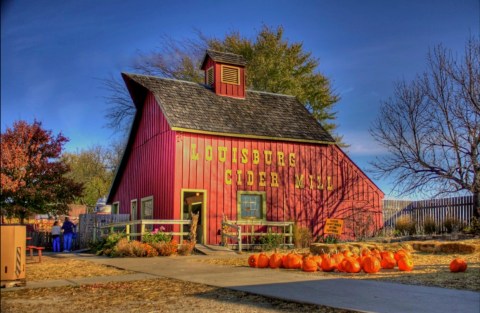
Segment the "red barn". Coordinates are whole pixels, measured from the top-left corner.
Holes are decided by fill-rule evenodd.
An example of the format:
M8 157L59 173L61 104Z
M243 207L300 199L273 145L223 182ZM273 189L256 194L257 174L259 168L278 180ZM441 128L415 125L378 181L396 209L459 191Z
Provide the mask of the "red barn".
M384 194L348 157L336 144L333 138L313 117L294 96L245 90L245 60L241 56L208 50L202 65L205 75L205 84L132 74L122 74L136 108L136 113L125 152L112 186L107 203L112 204L114 212L131 214L131 219L184 219L189 211L200 212L199 228L201 232L199 241L206 244L220 244L220 232L223 215L231 221L257 220L262 221L294 221L311 230L314 236L322 235L326 218L342 218L345 222L345 237L354 237L365 227L370 231L381 228L382 222L381 205Z

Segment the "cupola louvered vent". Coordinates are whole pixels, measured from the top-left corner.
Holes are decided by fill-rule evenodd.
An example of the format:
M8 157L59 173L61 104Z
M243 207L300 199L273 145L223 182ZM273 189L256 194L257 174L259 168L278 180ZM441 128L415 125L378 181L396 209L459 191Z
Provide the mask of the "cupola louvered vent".
M234 67L222 65L221 70L221 79L223 83L239 85L240 83L240 70L238 67Z
M214 82L214 69L215 68L211 67L207 70L206 83L206 84L211 86Z

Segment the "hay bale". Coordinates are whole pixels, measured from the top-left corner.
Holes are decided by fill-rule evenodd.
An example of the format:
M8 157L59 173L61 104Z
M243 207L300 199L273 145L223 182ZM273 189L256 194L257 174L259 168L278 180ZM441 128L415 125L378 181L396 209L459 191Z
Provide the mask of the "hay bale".
M437 244L433 242L426 243L422 242L413 242L412 245L413 249L419 251L423 252L432 253L436 250Z
M453 242L451 243L438 243L435 248L434 253L444 253L451 254L455 253L470 254L475 252L477 248L473 245L464 243L457 243Z
M315 255L319 255L323 253L333 253L336 248L336 245L332 244L313 243L310 246L310 252Z

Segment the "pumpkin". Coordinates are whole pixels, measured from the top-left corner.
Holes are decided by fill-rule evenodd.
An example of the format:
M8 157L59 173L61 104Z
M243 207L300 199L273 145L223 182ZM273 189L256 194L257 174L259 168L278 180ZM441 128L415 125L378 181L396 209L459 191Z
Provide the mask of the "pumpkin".
M365 273L376 273L381 269L381 265L379 259L374 256L369 256L365 257L362 263L362 267Z
M371 250L371 255L376 257L376 258L380 260L381 258L381 254L379 250L375 248Z
M266 254L262 253L258 256L257 267L260 268L267 268L269 265L269 261L270 259Z
M402 271L410 271L413 269L414 265L413 260L409 257L406 256L402 257L397 261L399 270Z
M467 264L465 260L461 258L456 258L450 262L450 271L453 272L465 272L467 268Z
M301 256L293 253L289 253L286 258L286 265L284 262L284 267L288 269L300 269L302 266L302 260Z
M330 272L334 270L336 267L335 259L327 255L323 257L321 265L322 271L326 272Z
M339 264L338 262L336 267L339 272L345 272L344 266L344 262L346 262L346 258L345 258L341 260Z
M405 256L410 258L411 256L411 254L407 251L403 249L400 249L396 251L394 255L395 260L398 262L399 259L403 257L405 257Z
M351 258L346 258L341 262L343 263L342 267L345 272L350 273L356 273L360 272L361 268L360 264L355 258L349 257Z
M313 256L313 258L316 262L319 269L321 266L321 265L323 258L321 256L317 255L315 256Z
M382 259L386 258L390 258L395 260L394 255L394 253L390 251L383 251L379 254L381 254L381 257Z
M258 261L259 254L258 256L258 254L255 254L251 255L248 259L248 263L250 267L257 267Z
M332 256L335 260L335 264L338 266L343 260L344 259L344 255L341 253L337 253Z
M302 266L302 271L309 272L313 272L317 271L318 267L317 263L314 259L313 257L307 257L303 259Z
M366 257L364 256L369 256L371 253L371 251L367 248L363 248L361 251L361 256Z
M352 257L353 255L353 253L352 252L348 250L345 250L344 249L343 254L345 258Z
M279 268L283 266L283 260L282 262L283 256L283 255L278 253L274 253L270 256L269 263L269 267L273 269Z
M387 256L387 257L382 258L382 260L380 261L382 269L392 269L397 265L397 261L392 257Z

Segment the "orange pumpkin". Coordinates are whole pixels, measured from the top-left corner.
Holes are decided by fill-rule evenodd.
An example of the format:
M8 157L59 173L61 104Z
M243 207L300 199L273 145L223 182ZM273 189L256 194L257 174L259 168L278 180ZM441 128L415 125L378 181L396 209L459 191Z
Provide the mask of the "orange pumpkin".
M278 253L274 253L270 256L269 263L269 267L273 269L279 268L282 267L283 263L282 259L283 257L283 255Z
M343 265L342 267L345 272L350 273L356 273L360 272L361 268L360 263L354 258L349 257L351 258L346 258L342 261Z
M413 269L414 265L413 260L409 257L406 256L402 257L397 261L399 270L402 271L410 271Z
M461 258L456 258L450 262L450 271L453 272L465 272L467 268L467 264L465 260Z
M410 259L411 255L408 251L407 251L403 249L400 249L396 251L394 255L395 260L398 262L399 259L403 257L409 257Z
M335 263L338 267L343 260L345 258L343 254L341 253L337 253L332 256L335 260Z
M364 272L369 273L376 273L381 269L381 265L379 259L373 256L368 256L364 258L362 265Z
M309 272L313 272L317 271L318 267L317 262L312 258L314 257L307 257L303 259L302 266L302 271Z
M333 271L336 267L335 259L329 256L324 256L322 260L321 267L323 272L329 272Z
M353 253L352 252L348 250L345 250L344 249L343 254L345 258L352 257L353 255Z
M367 248L363 248L361 251L361 256L366 257L364 256L369 256L371 253L371 251Z
M381 257L382 259L387 258L395 259L394 257L394 253L390 251L383 251L379 254L381 254Z
M269 265L269 261L270 259L266 254L262 253L258 256L257 267L260 268L267 268Z
M258 261L259 254L258 256L258 254L255 254L251 255L248 259L248 263L250 267L257 267Z
M293 253L289 253L286 258L286 264L284 264L284 267L288 269L300 269L302 266L302 260L301 256Z
M382 258L382 260L380 261L382 269L392 269L397 265L397 261L392 257L386 256L388 257Z
M321 256L317 255L315 256L313 256L313 258L316 262L319 269L321 266L321 265L323 258Z

